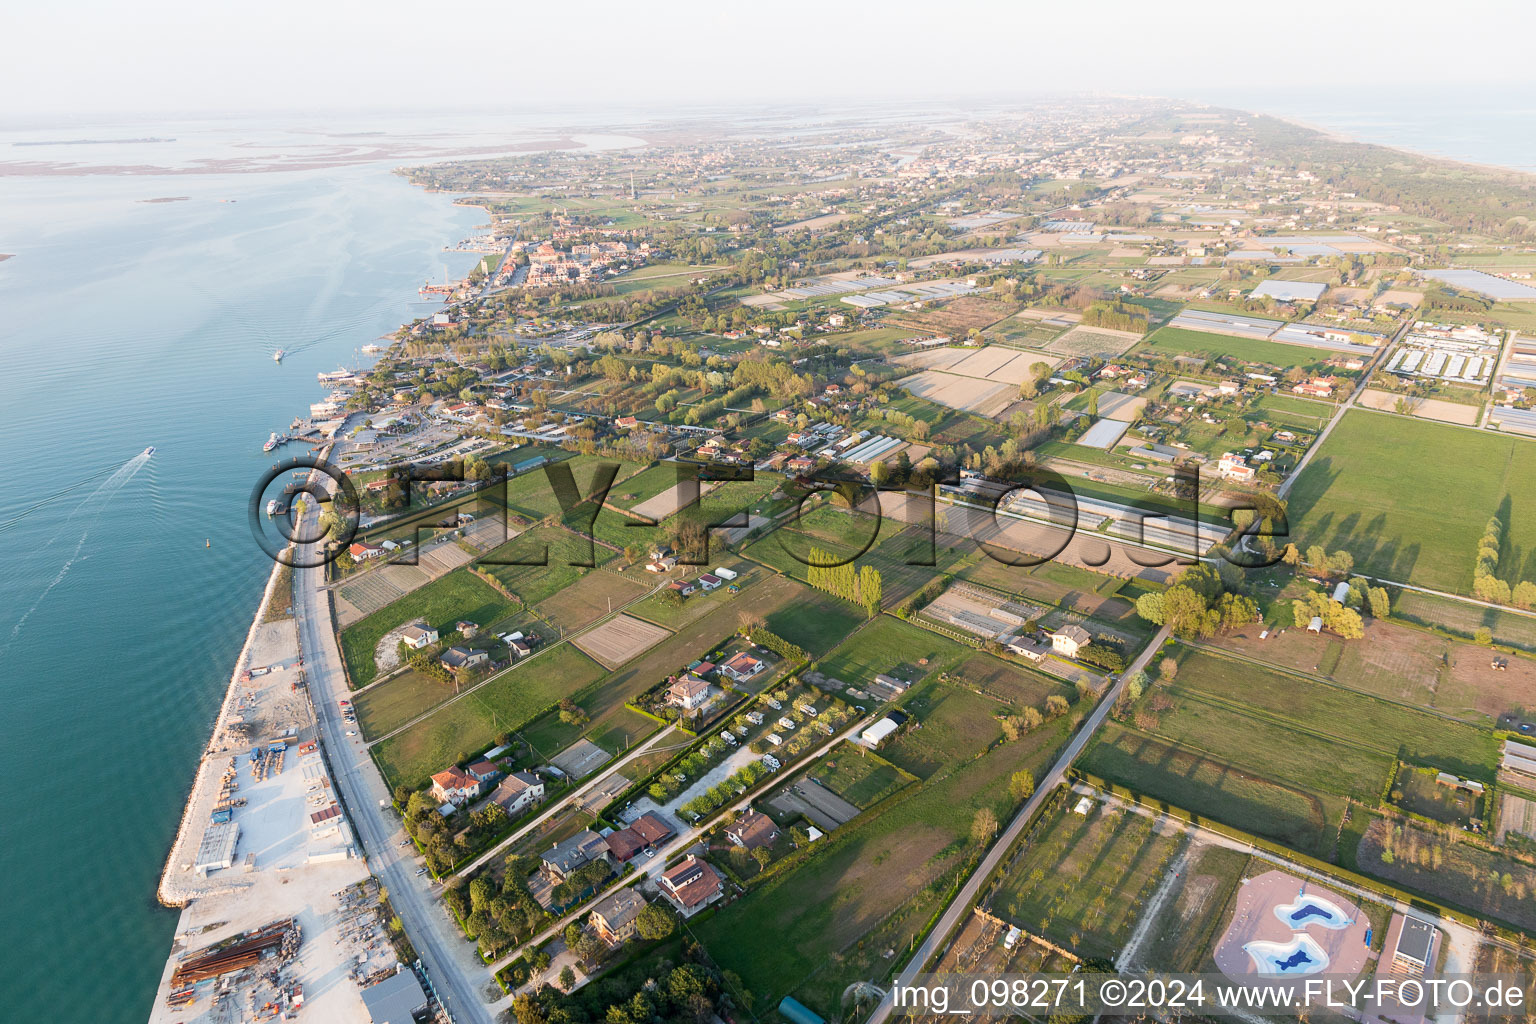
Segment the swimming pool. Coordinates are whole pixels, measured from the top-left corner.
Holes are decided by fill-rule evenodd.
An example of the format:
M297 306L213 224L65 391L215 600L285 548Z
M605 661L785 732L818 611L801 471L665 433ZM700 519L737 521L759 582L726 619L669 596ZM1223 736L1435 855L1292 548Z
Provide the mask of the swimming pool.
M1321 896L1303 894L1293 903L1275 906L1274 913L1289 928L1302 928L1314 924L1334 930L1349 928L1351 921L1344 911L1331 901Z
M1313 974L1326 970L1330 960L1327 954L1310 936L1299 932L1286 942L1254 941L1244 944L1243 949L1250 957L1257 972L1262 975L1300 975Z

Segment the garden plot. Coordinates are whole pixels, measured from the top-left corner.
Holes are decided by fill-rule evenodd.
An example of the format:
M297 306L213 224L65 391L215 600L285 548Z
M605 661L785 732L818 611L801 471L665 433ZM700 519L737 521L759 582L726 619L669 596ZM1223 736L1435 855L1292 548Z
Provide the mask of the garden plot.
M1105 328L1076 326L1045 346L1046 351L1065 357L1081 357L1105 359L1121 355L1142 340L1142 334Z
M1514 832L1528 839L1536 840L1536 801L1509 793L1501 794L1498 814L1497 839L1500 844L1504 843L1508 834Z
M1015 385L959 376L938 371L929 370L901 380L899 384L917 397L956 409L990 417L1008 407L1018 391Z
M1105 419L1133 422L1147 404L1147 398L1133 396L1118 392L1110 391L1099 395L1097 408L1099 416Z
M455 568L465 564L471 560L471 554L455 543L448 542L428 546L422 549L419 556L420 566L433 576L443 575Z
M608 669L614 669L670 636L670 630L625 614L621 614L571 641L578 647Z
M339 628L344 628L430 581L437 573L430 574L415 565L389 564L348 582L335 590Z
M696 482L682 481L635 506L630 510L637 515L658 522L676 513L690 504L697 502L717 486L719 482Z

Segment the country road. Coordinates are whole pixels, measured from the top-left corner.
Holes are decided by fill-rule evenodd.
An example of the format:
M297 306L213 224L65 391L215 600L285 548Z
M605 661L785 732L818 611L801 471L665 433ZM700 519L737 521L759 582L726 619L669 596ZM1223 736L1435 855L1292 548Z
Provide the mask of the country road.
M324 568L294 569L294 607L306 677L318 719L323 748L361 850L372 873L380 880L445 1009L457 1024L491 1024L493 1016L479 994L488 979L472 943L465 939L419 870L413 847L402 849L403 828L392 810L379 805L390 798L386 786L359 739L345 735L350 729L339 713L338 700L348 695L330 609L323 590ZM308 546L301 549L307 557L313 552Z
M1043 804L1066 779L1067 771L1102 724L1133 673L1144 669L1170 636L1171 629L1164 625L1099 702L1046 775L1037 782L1036 791L1015 814L958 892L897 977L892 987L910 984L932 958L947 945L951 936L978 896L983 885L1010 850ZM882 1024L891 1014L894 1005L888 990L869 1018L868 1024Z

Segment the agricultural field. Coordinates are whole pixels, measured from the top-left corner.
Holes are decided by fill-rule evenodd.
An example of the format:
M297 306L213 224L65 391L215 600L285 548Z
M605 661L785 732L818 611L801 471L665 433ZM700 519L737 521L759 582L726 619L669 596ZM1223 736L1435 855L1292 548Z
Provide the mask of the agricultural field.
M639 573L620 575L607 569L586 572L575 583L560 590L539 603L537 609L542 617L568 631L580 628L625 605L646 593L650 581L641 578Z
M1389 799L1404 810L1444 823L1460 827L1480 818L1482 798L1464 790L1439 784L1434 771L1401 765Z
M817 591L808 590L802 598L764 617L768 629L805 650L814 657L824 655L839 643L859 625L868 619L864 609L840 598Z
M928 308L918 313L900 313L889 318L889 322L900 327L931 334L963 337L970 329L984 329L1010 316L1017 311L1018 306L979 295L966 295Z
M469 620L481 625L491 625L514 611L514 606L492 587L465 570L458 570L420 588L364 618L340 633L340 645L352 688L358 688L372 681L378 673L374 658L376 647L386 634L400 626L417 619L423 619L446 636L457 620Z
M921 778L929 778L941 768L978 750L988 749L1003 737L1001 726L993 711L1000 709L997 703L964 688L935 680L918 689L910 690L900 702L904 711L917 717L922 726L904 731L881 747L881 756L903 771Z
M1152 817L1096 802L1085 816L1072 812L1072 795L1064 793L1054 809L1045 813L1027 837L999 879L990 898L991 912L1086 957L1117 958L1185 838L1179 829L1158 830Z
M916 685L930 674L955 664L973 650L948 638L903 621L891 615L881 615L872 620L818 663L817 670L829 679L828 688L836 690L836 684L829 681L836 678L846 685L862 687L879 674L888 673Z
M1045 346L1047 351L1059 357L1110 359L1121 355L1138 344L1142 339L1141 335L1132 332L1093 327L1077 326L1058 337Z
M840 560L853 557L856 567L871 566L881 571L883 606L891 609L942 572L951 572L974 551L974 544L948 534L935 534L921 524L907 525L893 517L884 517L877 522L871 515L847 512L826 506L806 513L747 546L743 554L800 581L806 580L811 548L819 548Z
M1212 972L1217 969L1211 954L1231 915L1233 901L1250 869L1250 857L1245 853L1215 845L1205 845L1195 840L1183 855L1184 861L1174 861L1178 868L1177 878L1166 878L1164 883L1173 886L1154 919L1145 923L1145 934L1139 947L1130 953L1128 969L1153 967L1158 970L1192 972Z
M375 738L398 728L435 707L453 695L452 685L409 669L356 695L353 702L361 732L365 737Z
M664 628L628 615L621 614L578 636L572 641L589 656L611 671L670 636L670 632Z
M674 634L614 671L587 682L581 690L569 695L592 719L587 725L573 725L560 721L556 715L544 716L523 734L538 750L552 754L585 735L609 749L656 729L656 722L624 707L625 703L705 653L740 627L737 608L729 603L717 606L694 621L678 627ZM804 588L782 577L773 577L756 584L752 592L754 613L766 617L804 597ZM753 684L768 682L760 676Z
M1524 470L1536 450L1528 441L1434 423L1358 410L1347 412L1289 493L1289 521L1298 546L1317 545L1350 551L1358 573L1464 594L1470 593L1476 548L1490 518L1498 514L1505 522L1505 543L1498 574L1505 579L1536 579L1536 517L1522 512L1536 506L1536 475ZM1425 495L1456 495L1453 503L1426 501Z
M1374 806L1399 753L1464 777L1492 781L1498 748L1491 733L1397 703L1249 663L1238 663L1201 651L1178 648L1176 679L1150 687L1133 712L1134 731L1121 724L1100 735L1081 763L1088 772L1323 857L1347 797Z
M921 780L877 755L851 743L846 743L832 750L825 759L810 771L809 775L827 789L861 809L865 810L908 785Z
M993 699L1017 708L1029 706L1041 708L1048 696L1058 695L1070 700L1076 700L1076 692L1055 679L1020 664L1007 661L989 654L977 653L962 663L951 673L962 685L972 688Z
M545 467L513 478L506 483L506 503L509 510L535 520L562 513L552 476ZM640 468L639 464L605 457L577 456L560 463L570 470L578 494L583 498L591 495L595 480L612 470L614 483L609 493L621 489L624 482Z
M1232 336L1172 327L1164 327L1149 335L1132 353L1138 355L1173 357L1180 355L1191 355L1213 359L1228 356L1243 362L1256 363L1283 369L1324 363L1335 354L1329 351L1253 338Z
M489 552L479 563L480 568L495 578L527 604L536 605L571 588L594 570L580 564L589 560L600 566L614 559L613 551L557 527L550 526L534 528ZM605 578L600 588L608 586Z
M1357 862L1361 870L1472 912L1527 930L1536 930L1536 902L1529 898L1536 890L1536 868L1462 838L1456 833L1442 834L1415 823L1379 817L1372 821L1358 847Z
M1422 592L1404 590L1397 594L1394 601L1393 614L1406 620L1471 637L1482 627L1490 629L1495 643L1536 651L1536 618L1494 608L1485 608Z
M1312 855L1322 855L1331 847L1334 812L1343 813L1342 800L1325 800L1301 789L1274 782L1202 752L1166 742L1108 721L1077 765L1090 774L1144 792L1203 817L1218 820Z
M389 786L419 785L435 771L492 745L498 735L517 731L564 697L570 697L603 675L603 669L571 644L563 644L534 656L435 711L430 717L371 748Z

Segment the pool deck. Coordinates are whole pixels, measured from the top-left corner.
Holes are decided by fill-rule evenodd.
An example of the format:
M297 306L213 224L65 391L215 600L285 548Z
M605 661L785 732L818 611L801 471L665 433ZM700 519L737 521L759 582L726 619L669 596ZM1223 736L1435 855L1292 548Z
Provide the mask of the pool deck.
M1296 933L1305 932L1330 958L1325 972L1331 975L1355 976L1364 969L1372 953L1364 940L1371 924L1356 904L1337 893L1310 881L1306 883L1308 894L1318 896L1340 910L1354 922L1345 928L1328 927L1314 918L1290 927L1275 914L1275 907L1295 905L1304 880L1280 871L1271 871L1244 880L1234 902L1233 916L1217 943L1212 956L1220 970L1232 980L1249 980L1261 977L1301 977L1305 975L1260 975L1244 945L1255 941L1288 944Z

